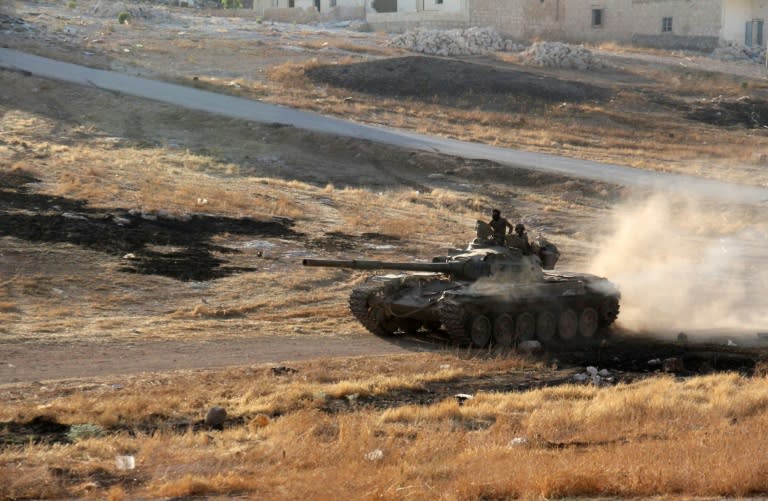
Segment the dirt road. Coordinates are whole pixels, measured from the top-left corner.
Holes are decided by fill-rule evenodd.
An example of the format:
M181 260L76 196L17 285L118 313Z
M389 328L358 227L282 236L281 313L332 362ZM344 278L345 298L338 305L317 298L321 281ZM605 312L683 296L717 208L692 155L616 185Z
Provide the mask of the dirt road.
M102 345L84 342L39 344L32 350L28 344L3 343L0 352L0 384L49 380L53 379L95 377L143 372L167 371L269 363L280 364L313 358L380 355L440 350L440 345L404 339L391 342L371 336L359 337L319 337L315 336L279 337L268 337L250 338L221 338L213 340L163 341L111 341Z
M55 79L135 96L225 116L266 123L276 123L314 131L377 142L406 149L439 153L470 159L484 159L504 165L635 187L674 192L683 191L706 198L745 203L768 203L768 188L749 186L683 175L646 171L613 164L605 164L532 152L526 152L370 126L246 99L223 95L178 85L65 63L8 49L0 49L0 67L46 78Z

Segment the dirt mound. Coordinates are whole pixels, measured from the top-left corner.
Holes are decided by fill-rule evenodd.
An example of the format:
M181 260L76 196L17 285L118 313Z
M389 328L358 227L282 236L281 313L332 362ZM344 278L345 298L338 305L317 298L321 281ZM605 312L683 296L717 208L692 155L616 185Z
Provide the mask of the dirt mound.
M306 75L313 81L364 93L394 97L408 97L430 103L443 100L453 106L473 108L479 106L491 107L495 109L518 109L527 103L518 102L515 98L534 99L543 102L574 102L605 99L610 94L607 89L578 82L559 79L514 69L495 67L485 64L418 56L411 56L343 65L320 66L307 70Z

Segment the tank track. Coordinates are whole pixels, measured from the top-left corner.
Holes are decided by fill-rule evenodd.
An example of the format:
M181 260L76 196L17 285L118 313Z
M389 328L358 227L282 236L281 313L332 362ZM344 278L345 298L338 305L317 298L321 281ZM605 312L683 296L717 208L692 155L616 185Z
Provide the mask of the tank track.
M373 295L385 291L386 286L379 284L365 284L354 288L350 295L348 304L351 312L364 327L374 335L387 337L393 335L393 332L387 331L371 313L368 302L369 298Z
M466 312L461 304L450 301L446 301L440 305L439 314L439 318L445 329L447 335L450 341L458 345L466 345L471 344L471 339L468 331L466 327Z
M614 323L617 319L620 311L620 304L618 298L609 298L604 301L602 306L598 310L600 317L600 327L607 327Z

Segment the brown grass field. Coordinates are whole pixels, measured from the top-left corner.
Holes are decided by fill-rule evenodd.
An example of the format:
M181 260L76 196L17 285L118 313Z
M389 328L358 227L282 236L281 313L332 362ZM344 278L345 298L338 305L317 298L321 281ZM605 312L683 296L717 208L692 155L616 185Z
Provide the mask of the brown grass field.
M353 320L345 303L349 290L368 276L358 271L305 269L297 263L307 256L425 260L473 238L472 226L494 206L550 236L562 250L561 269L583 270L613 233L608 222L621 206L647 195L619 186L501 167L487 162L405 151L334 136L208 115L0 70L0 499L393 499L480 500L566 498L714 499L768 496L766 348L708 346L689 350L676 344L621 344L640 333L620 324L615 339L588 353L550 352L538 357L494 350L473 350L430 341L375 357L365 350L383 345ZM423 62L434 86L406 97L387 94L386 64L401 78L414 62L386 46L386 34L330 31L259 23L250 15L203 17L186 9L152 8L155 16L119 26L114 15L93 14L97 2L16 2L17 14L38 28L27 33L0 31L2 45L54 57L239 94L365 122L531 150L765 185L766 130L740 122L744 109L733 111L731 124L713 123L723 104L746 95L759 106L768 91L764 79L630 59L634 53L673 60L677 55L614 47L616 67L592 74L524 68L509 54L450 60L459 69L551 78L552 92L565 92L579 84L597 97L573 101L532 99L525 88L504 95L452 90L445 84L449 60ZM753 230L765 242L765 206L696 206L696 218L672 203L694 237L718 240ZM299 356L287 348L257 362L225 351L260 339L306 343L309 350L331 341L370 342L352 356ZM177 351L151 354L167 369L149 372L138 359L122 372L66 360L120 360L122 348L150 351L171 342ZM610 378L597 385L573 379L588 365L609 368ZM192 369L173 364L186 345L206 348ZM686 370L665 372L647 360L686 355ZM213 405L227 409L222 429L205 426L204 415ZM751 270L758 292L765 284L760 261ZM348 71L347 87L333 84L339 67ZM705 312L685 310L680 316L698 320ZM122 467L120 456L132 456L134 468Z

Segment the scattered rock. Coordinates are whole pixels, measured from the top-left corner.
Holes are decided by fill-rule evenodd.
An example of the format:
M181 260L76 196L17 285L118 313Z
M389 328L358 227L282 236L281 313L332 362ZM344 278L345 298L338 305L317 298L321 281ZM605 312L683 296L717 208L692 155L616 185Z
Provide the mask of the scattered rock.
M712 52L711 57L724 61L738 61L751 62L761 64L765 62L766 52L766 48L761 46L756 46L748 47L744 45L733 42L722 42L721 46L717 48Z
M375 449L370 452L366 454L365 455L365 459L369 461L379 461L383 459L384 457L384 452L380 449Z
M488 27L473 27L465 29L439 30L416 29L394 37L390 42L390 46L427 54L444 56L475 55L484 54L490 52L509 50L519 50L520 46L508 40L504 40L495 29Z
M516 437L512 439L511 439L509 443L508 442L508 447L514 447L518 446L527 445L528 444L528 440L524 437Z
M588 70L601 69L606 66L603 62L594 56L590 50L582 46L576 46L558 42L537 42L521 53L521 62L531 65L543 67L576 69L579 70Z
M679 373L684 371L683 361L679 358L674 357L670 357L663 360L662 365L662 371L670 373Z
M528 355L536 354L541 353L542 349L542 345L539 341L535 340L522 341L518 346L518 352Z
M135 469L135 460L134 456L130 455L119 455L115 457L115 465L118 470L131 470Z
M473 395L461 393L454 395L454 397L460 406L464 404L467 400L470 400L474 398Z
M206 425L212 428L221 430L222 429L227 416L226 410L223 407L217 406L209 409L205 417L205 425Z

